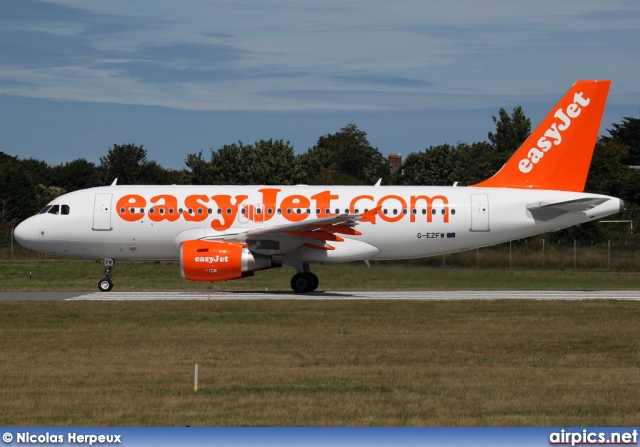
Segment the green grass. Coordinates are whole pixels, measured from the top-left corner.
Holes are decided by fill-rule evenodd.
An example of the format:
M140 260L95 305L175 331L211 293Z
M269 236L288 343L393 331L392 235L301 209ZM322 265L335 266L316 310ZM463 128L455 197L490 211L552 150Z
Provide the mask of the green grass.
M231 426L456 426L460 425L551 426L632 426L639 420L640 378L640 303L620 301L572 301L568 302L512 301L421 302L409 301L268 301L130 302L0 302L0 425ZM193 393L193 364L199 363L200 391Z
M537 271L458 269L412 265L406 262L388 264L372 263L372 268L368 268L362 263L355 263L321 266L314 265L313 270L320 278L320 290L412 290L421 289L444 290L538 290L612 290L637 289L640 285L640 274L596 271ZM287 267L257 272L254 277L218 283L196 283L182 280L177 263L143 262L121 262L116 264L114 271L114 291L172 291L176 290L211 291L290 291L289 282L295 271ZM102 276L102 264L96 261L74 261L57 260L53 261L0 261L0 291L97 291L97 282Z
M486 425L527 426L635 425L640 415L637 405L640 394L640 303L619 301L465 301L459 302L270 300L266 301L142 302L0 302L0 425L229 426L363 426ZM498 289L636 289L640 284L639 274L577 271L524 271L457 269L406 264L314 266L323 290ZM177 263L118 263L114 269L116 290L289 290L290 267L259 272L252 278L220 283L193 283L181 280ZM0 291L94 291L102 269L99 262L58 260L51 262L0 262ZM200 391L193 393L193 364L200 365Z

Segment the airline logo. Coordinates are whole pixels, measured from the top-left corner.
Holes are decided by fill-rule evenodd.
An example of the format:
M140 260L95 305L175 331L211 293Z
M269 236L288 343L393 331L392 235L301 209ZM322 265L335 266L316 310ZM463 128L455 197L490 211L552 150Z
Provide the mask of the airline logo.
M177 197L169 194L156 195L148 199L138 194L129 194L120 198L116 205L117 214L122 219L129 222L139 221L145 217L155 222L166 221L173 222L181 219L186 221L201 222L211 218L210 227L218 232L231 228L240 212L247 221L266 222L278 215L291 222L301 222L308 219L334 216L347 210L337 206L340 196L329 190L321 191L309 197L301 194L278 197L282 190L278 188L262 188L257 191L262 195L259 207L245 202L249 196L242 194L234 195L217 195L195 194L187 196L182 203ZM434 206L439 207L437 213L445 224L449 222L449 199L443 195L428 196L424 195L413 195L407 198L397 195L386 195L379 198L364 194L352 198L349 202L348 213L357 214L378 208L377 217L387 222L397 222L406 218L415 223L418 216L430 223L436 213Z
M211 263L209 264L218 263L228 263L229 261L229 257L227 256L215 256L213 257L195 257L194 261L198 263Z
M591 102L589 98L584 98L582 92L574 93L573 102L568 105L565 110L559 108L553 115L558 121L551 124L551 125L537 141L537 146L530 149L526 157L520 160L518 166L520 171L525 174L531 172L536 164L544 157L545 153L555 146L559 146L562 142L563 133L569 128L573 120L577 118L581 113L583 108L588 106Z

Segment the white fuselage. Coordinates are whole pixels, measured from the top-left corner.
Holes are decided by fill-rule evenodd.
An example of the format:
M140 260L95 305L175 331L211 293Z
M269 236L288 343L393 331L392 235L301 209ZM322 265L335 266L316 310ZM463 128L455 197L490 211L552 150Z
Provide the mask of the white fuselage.
M335 250L309 250L302 252L303 262L338 262L359 259L407 259L454 252L518 239L594 220L622 210L622 201L614 197L574 192L479 187L387 186L109 186L78 191L63 195L50 203L60 211L42 213L25 220L15 230L16 239L24 246L38 251L73 257L127 259L178 259L179 243L187 239L197 239L244 232L249 229L258 229L308 221L337 214L356 215L379 207L374 223L365 220L354 227L362 235L343 235L344 241L330 243ZM589 210L569 211L541 218L530 211L532 207L547 203L557 203L590 198L599 199L601 203Z

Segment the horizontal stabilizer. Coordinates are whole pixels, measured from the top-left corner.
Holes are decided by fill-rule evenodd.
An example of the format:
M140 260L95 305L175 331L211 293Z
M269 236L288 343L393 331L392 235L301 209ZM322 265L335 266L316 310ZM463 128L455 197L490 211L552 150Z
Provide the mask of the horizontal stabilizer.
M602 198L594 197L592 198L584 198L560 202L551 203L547 202L536 202L527 206L527 210L531 212L534 220L548 221L567 213L572 212L586 212L609 200L609 198Z

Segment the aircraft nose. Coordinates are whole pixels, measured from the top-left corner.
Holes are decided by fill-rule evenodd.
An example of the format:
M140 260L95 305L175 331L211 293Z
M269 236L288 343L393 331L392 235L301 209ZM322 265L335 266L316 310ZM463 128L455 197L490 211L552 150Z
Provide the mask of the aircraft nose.
M29 218L18 225L14 230L14 237L19 244L27 248L30 248L30 244L36 236L35 231L32 226Z

